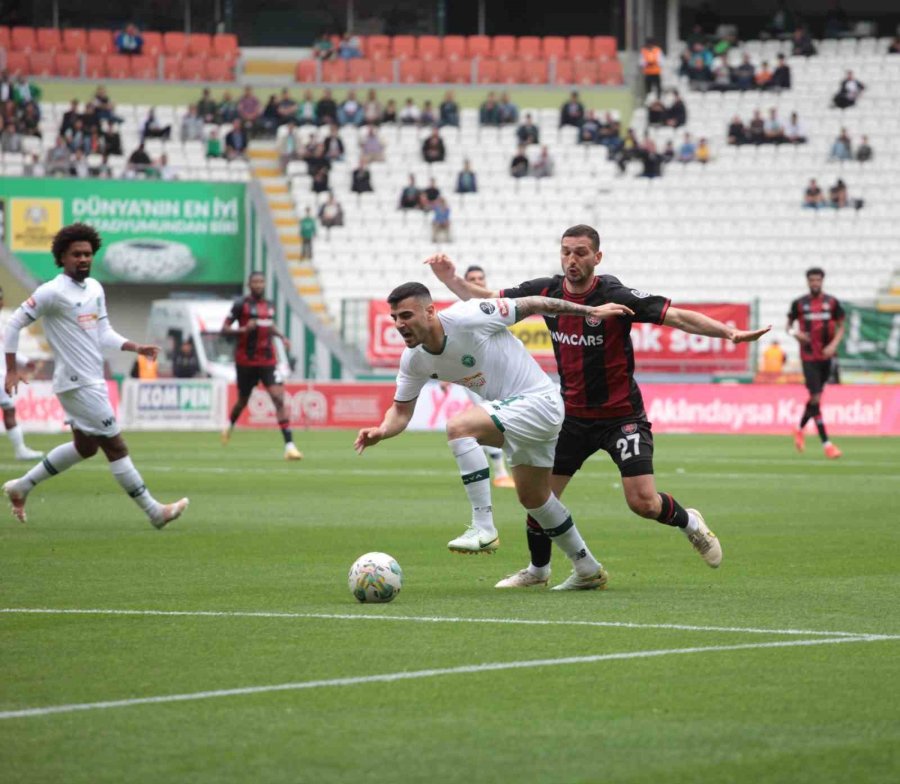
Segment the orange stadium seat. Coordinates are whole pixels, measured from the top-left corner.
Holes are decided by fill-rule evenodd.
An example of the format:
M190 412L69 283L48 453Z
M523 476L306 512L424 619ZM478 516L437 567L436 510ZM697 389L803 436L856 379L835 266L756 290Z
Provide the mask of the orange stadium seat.
M118 79L130 78L130 56L117 54L107 54L105 58L107 75L111 78Z
M491 56L498 60L507 60L516 57L516 37L508 35L497 35L493 37L491 44Z
M498 60L498 70L497 81L501 83L510 84L522 83L524 70L522 61L516 59Z
M347 60L341 59L336 60L329 60L322 62L322 81L329 83L339 83L346 82L348 78L348 71Z
M163 52L163 44L162 33L155 31L142 31L141 34L143 38L142 55L157 57Z
M481 84L490 83L496 83L498 80L499 62L492 59L480 59L478 63L477 82Z
M569 36L567 39L567 58L574 60L581 60L591 58L591 39L587 36Z
M482 58L489 57L491 52L491 40L489 36L483 35L468 35L466 41L467 46L466 49L468 57L478 57Z
M416 55L416 40L415 36L409 35L394 35L391 40L391 56L395 58L414 58Z
M367 57L374 60L381 59L389 59L391 55L391 38L386 35L370 35L365 39L364 48L364 52Z
M6 69L11 76L21 73L27 75L29 71L28 53L19 51L9 50L6 54Z
M11 28L11 48L15 51L19 51L28 52L36 48L36 36L33 28L17 26Z
M171 81L178 81L182 79L182 59L177 57L165 57L164 60L163 67L164 79Z
M592 52L594 57L599 61L612 59L613 60L617 59L618 55L618 50L617 39L613 36L595 36L592 40Z
M129 57L130 77L136 79L158 79L158 58L145 54L141 55L133 55Z
M459 35L448 35L443 38L442 43L442 53L444 58L450 60L466 58L466 40L465 36Z
M218 57L223 58L232 63L238 59L239 53L238 40L236 35L232 33L216 33L212 39L212 54Z
M434 60L442 57L442 47L441 40L438 36L428 35L421 35L417 37L416 55L419 59L426 60Z
M65 52L72 53L87 52L87 31L82 28L70 28L62 31L62 48Z
M576 60L574 63L574 80L576 84L587 85L591 85L596 84L598 75L598 64L593 60Z
M212 47L212 36L207 33L190 33L188 40L188 53L193 56L206 57L210 55Z
M8 26L0 26L0 48L6 49L10 48L10 42L11 38L10 29Z
M555 67L555 73L553 79L554 84L572 84L574 80L574 61L567 59L561 59L556 62Z
M422 83L424 76L424 62L418 59L405 59L400 61L399 72L399 81L404 84L417 83Z
M85 67L85 78L101 78L106 77L107 73L104 55L94 54L87 54L84 61Z
M203 81L206 77L206 63L208 58L204 56L189 56L182 59L182 79L190 81Z
M226 57L216 57L212 56L205 59L205 71L206 77L209 81L220 82L224 82L233 81L234 77L233 70L233 62Z
M163 33L163 51L167 58L172 57L181 57L186 56L188 49L188 37L185 33L173 31Z
M468 59L451 59L447 61L448 63L448 75L447 73L448 82L458 84L466 84L471 82L472 61Z
M38 28L36 31L36 47L39 51L53 53L62 49L62 37L60 31L56 28Z
M383 58L373 60L373 82L384 84L392 83L394 80L394 60Z
M79 54L70 52L57 52L54 56L54 70L57 75L63 77L78 77L80 74L80 58Z
M87 31L87 52L92 55L105 55L114 51L114 41L112 31L106 29L96 30L92 29Z
M316 61L313 59L304 59L297 62L295 68L295 80L299 82L311 83L316 81L317 74Z
M558 60L566 58L566 39L561 36L546 36L542 38L542 56L546 59L555 58Z
M364 83L372 81L373 69L373 61L367 58L355 58L348 61L348 81L355 83Z
M520 60L527 61L540 59L542 56L542 40L537 36L520 36L517 41L517 55Z
M621 85L624 83L623 70L621 62L617 60L607 60L599 62L598 83L605 85Z
M423 60L423 81L427 83L436 84L448 82L449 62L443 59L435 59L433 60Z
M53 52L33 51L28 56L28 69L31 76L49 76L54 74L54 56Z
M546 84L548 80L548 62L544 58L539 60L527 61L523 62L523 82L529 84Z

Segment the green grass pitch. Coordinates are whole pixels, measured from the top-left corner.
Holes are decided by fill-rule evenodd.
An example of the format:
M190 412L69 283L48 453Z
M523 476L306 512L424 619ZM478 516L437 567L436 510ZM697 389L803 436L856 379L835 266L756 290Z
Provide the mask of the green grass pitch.
M698 507L723 543L724 563L716 572L705 566L680 533L629 514L608 457L591 459L563 496L589 544L611 573L608 591L575 593L497 591L493 582L527 563L522 514L511 490L493 491L502 545L496 556L454 557L445 546L465 526L469 507L442 435L407 433L358 457L352 452L353 432L297 432L305 461L284 463L277 432L240 432L223 448L216 434L126 433L135 462L157 498L192 497L188 514L163 532L154 531L114 482L100 456L38 487L28 500L29 524L0 518L0 780L13 783L304 782L742 782L896 782L900 773L900 546L898 439L837 439L845 457L827 462L811 436L806 454L796 454L789 438L657 436L657 484L686 505ZM370 549L392 553L404 569L405 584L397 600L387 605L358 605L347 590L346 572L355 558ZM22 472L1 440L0 472L5 480ZM569 564L556 553L551 584L565 579ZM29 444L47 449L64 437L31 436Z

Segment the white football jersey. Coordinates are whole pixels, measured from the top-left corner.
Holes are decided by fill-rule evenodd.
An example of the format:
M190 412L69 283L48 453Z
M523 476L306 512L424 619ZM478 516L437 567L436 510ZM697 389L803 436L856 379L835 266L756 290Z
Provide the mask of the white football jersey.
M101 320L108 320L104 291L100 283L90 277L80 284L64 273L37 288L19 308L31 322L43 317L45 334L54 355L55 363L53 387L56 393L84 386L104 384L103 357L101 346ZM8 339L6 350L10 351Z
M444 327L445 337L442 352L433 355L422 345L404 350L400 362L395 399L402 402L414 400L429 379L448 381L462 386L488 400L501 400L518 395L557 390L556 385L544 372L519 339L506 328L516 322L515 299L475 299L456 303L436 314Z

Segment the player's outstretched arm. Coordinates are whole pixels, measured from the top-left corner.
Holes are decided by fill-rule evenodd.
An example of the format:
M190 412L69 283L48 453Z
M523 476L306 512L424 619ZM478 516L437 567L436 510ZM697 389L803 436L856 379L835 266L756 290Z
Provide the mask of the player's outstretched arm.
M424 263L430 267L437 278L462 300L466 301L472 298L494 298L499 296L499 291L493 291L469 282L457 274L455 265L446 254L436 254L427 258Z
M738 330L724 323L697 312L681 308L669 307L663 321L664 325L679 329L688 333L727 339L733 343L753 342L771 330L771 325L757 330Z
M602 320L609 318L634 315L634 311L627 306L617 303L607 303L603 305L591 307L564 300L540 296L528 296L514 299L516 306L516 320L519 321L531 315L553 315L570 314L596 318Z
M404 431L408 425L415 409L416 400L408 401L395 401L387 411L381 424L375 427L365 428L360 430L354 444L355 451L361 455L366 448L377 444L381 441L395 436Z

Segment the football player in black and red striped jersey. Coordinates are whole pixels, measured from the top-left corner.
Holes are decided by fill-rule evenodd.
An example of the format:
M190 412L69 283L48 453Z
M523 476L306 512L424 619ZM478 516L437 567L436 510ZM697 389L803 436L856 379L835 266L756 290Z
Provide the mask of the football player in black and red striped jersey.
M834 358L845 331L845 313L839 301L834 297L823 292L822 287L825 274L821 268L813 267L806 271L809 294L796 299L791 304L787 321L787 331L799 341L804 380L810 395L799 425L793 432L796 449L801 452L805 449L803 429L810 419L814 420L827 458L835 459L841 456L841 451L829 440L820 409L821 394L834 369Z
M757 340L771 328L743 332L700 313L672 306L669 299L625 286L614 276L594 274L602 256L598 231L585 224L568 228L561 238L561 275L531 280L495 293L475 286L456 275L454 263L441 253L426 260L439 279L461 298L541 295L594 306L612 302L628 306L636 315L595 322L581 318L580 324L565 316L545 318L552 340L567 414L557 443L552 481L553 492L559 497L586 459L602 448L618 466L627 503L635 514L681 529L707 564L718 568L722 557L721 545L696 509L685 509L670 494L657 492L653 474L653 442L651 425L646 416L640 391L634 379L634 357L630 331L633 322L648 322L666 325L690 333L722 338L737 343ZM527 531L531 565L499 582L496 587L525 587L548 584L551 543L529 519Z

